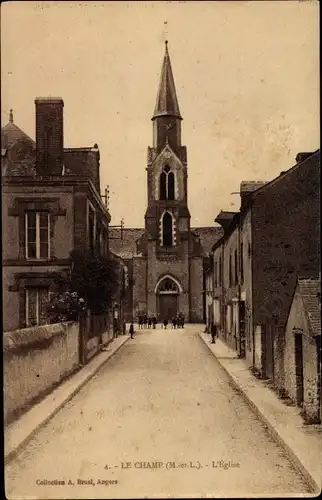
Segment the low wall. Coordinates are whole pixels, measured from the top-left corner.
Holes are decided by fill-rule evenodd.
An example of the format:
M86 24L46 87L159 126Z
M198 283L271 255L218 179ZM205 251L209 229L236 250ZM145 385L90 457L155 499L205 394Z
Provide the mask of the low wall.
M6 423L24 410L37 399L45 395L50 389L75 370L79 365L79 323L67 322L56 324L33 327L4 333L4 356L3 360L4 368L4 419Z

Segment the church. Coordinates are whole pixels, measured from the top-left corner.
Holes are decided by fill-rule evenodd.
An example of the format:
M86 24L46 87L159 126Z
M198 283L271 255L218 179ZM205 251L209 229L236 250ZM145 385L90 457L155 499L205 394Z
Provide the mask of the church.
M165 51L156 103L152 118L153 138L153 147L148 147L147 162L147 185L148 193L144 229L123 229L120 236L120 230L111 228L109 234L110 250L122 257L126 266L128 286L124 302L124 314L127 321L138 318L139 313L157 317L158 321L166 319L170 320L179 313L183 314L186 322L203 322L205 303L204 269L211 247L221 237L221 229L217 227L206 227L192 228L190 224L191 217L188 205L188 181L187 148L182 144L181 129L182 120L177 97L167 42L165 42Z

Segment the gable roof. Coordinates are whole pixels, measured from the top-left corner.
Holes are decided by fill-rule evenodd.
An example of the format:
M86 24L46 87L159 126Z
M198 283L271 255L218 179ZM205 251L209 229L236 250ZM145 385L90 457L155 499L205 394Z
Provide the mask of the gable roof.
M109 247L111 251L124 259L128 259L132 258L137 255L137 240L144 234L145 230L142 228L123 228L123 236L121 240L121 229L117 228L109 228Z
M221 227L211 226L213 227L195 227L191 228L191 231L198 236L199 236L201 245L203 250L203 255L209 255L214 244L220 239L223 234L223 231Z
M311 153L305 153L303 157L301 153L296 157L297 163L292 167L287 170L282 172L276 177L270 181L265 183L253 192L252 192L248 198L250 201L259 194L260 194L264 191L282 180L283 182L285 177L294 171L300 168L303 164L309 160L314 159L318 160L320 156L320 151L319 149ZM245 203L245 209L247 206Z
M137 241L144 235L145 231L143 228L127 228L123 229L123 239L121 239L121 229L117 228L110 228L109 233L109 242L110 250L114 253L125 259L128 258L128 259L138 255L137 245ZM191 228L191 232L200 238L200 243L203 250L203 255L209 255L213 244L221 237L223 230L218 227L199 227L195 228Z
M319 296L321 289L321 284L319 279L298 279L298 291L303 301L304 306L308 319L309 326L311 335L316 336L321 334L321 316L320 301Z

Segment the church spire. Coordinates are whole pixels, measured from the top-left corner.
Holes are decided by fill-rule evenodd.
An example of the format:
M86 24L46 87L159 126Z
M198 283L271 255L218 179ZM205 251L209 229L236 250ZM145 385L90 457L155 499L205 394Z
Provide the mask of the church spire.
M9 118L9 122L12 123L13 123L14 119L13 121L13 109L10 109Z
M175 87L171 64L170 58L168 50L168 43L166 40L165 45L165 52L161 74L160 82L157 97L156 104L152 120L158 117L163 116L170 116L182 119L179 108Z

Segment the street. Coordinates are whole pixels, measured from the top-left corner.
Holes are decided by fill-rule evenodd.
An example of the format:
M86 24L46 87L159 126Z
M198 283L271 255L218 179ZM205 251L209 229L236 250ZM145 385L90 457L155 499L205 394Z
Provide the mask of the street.
M6 468L6 494L9 499L28 498L50 499L55 498L174 498L183 497L308 496L308 487L296 471L282 449L276 444L266 429L231 383L229 377L197 335L203 325L187 325L184 330L162 329L136 330L135 338L128 341L102 368L80 392L53 417ZM49 484L52 480L62 484Z

